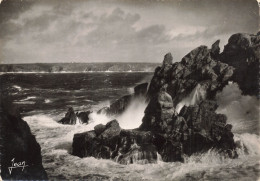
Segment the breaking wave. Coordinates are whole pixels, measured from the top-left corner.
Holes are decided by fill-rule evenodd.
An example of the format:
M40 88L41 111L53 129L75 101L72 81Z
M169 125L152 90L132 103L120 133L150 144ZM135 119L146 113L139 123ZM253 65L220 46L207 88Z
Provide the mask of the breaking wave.
M216 99L217 97L217 102L219 106L217 110L218 113L224 114L228 117L228 122L233 125L233 132L240 133L246 133L244 132L253 133L259 133L259 111L260 113L259 100L254 96L248 96L242 95L242 91L240 90L238 85L235 83L226 86L222 91L217 94Z
M154 164L138 165L140 164L121 165L110 160L97 159L92 157L84 158L79 158L70 154L71 152L71 146L74 134L92 130L95 125L100 123L105 124L109 119L103 115L93 113L91 118L92 120L89 125L85 125L81 124L77 125L61 125L56 122L57 117L52 117L44 115L39 115L29 116L24 118L30 126L33 133L36 137L42 148L43 162L44 167L49 175L49 179L79 179L88 174L99 174L108 176L112 179L121 178L127 180L160 180L164 177L164 180L189 180L191 177L194 180L229 180L235 178L239 178L246 181L248 178L256 180L259 170L259 165L258 161L260 158L260 139L258 135L246 133L242 134L235 134L235 141L240 146L237 151L239 155L239 159L231 159L223 157L213 150L200 154L196 154L189 157L185 157L184 163L174 162L170 163L166 163L159 160Z
M194 105L200 101L205 99L206 97L206 90L204 89L203 88L200 84L198 84L187 97L186 97L179 103L178 104L176 107L176 111L179 113L181 111L182 107L186 105L186 106L193 105Z
M242 180L257 180L260 170L259 164L260 156L260 137L257 133L259 108L259 100L255 97L242 95L240 90L236 84L230 84L217 94L217 102L219 105L217 112L227 115L229 123L233 124L234 139L237 145L237 152L239 156L237 159L226 158L213 149L203 153L193 155L189 157L185 155L184 163L176 162L166 163L158 159L157 163L141 165L137 164L125 165L121 165L110 160L97 159L92 157L84 158L79 158L70 154L72 150L72 143L74 134L92 130L96 124L104 124L113 119L117 119L121 127L125 129L137 128L141 124L147 104L144 99L134 99L122 115L113 118L103 114L98 114L94 112L89 115L91 122L87 125L82 124L70 125L62 125L57 123L61 115L57 116L36 115L24 117L24 120L27 121L33 133L36 137L42 148L43 164L48 174L50 179L79 179L89 174L98 174L108 176L111 180L119 178L126 180L164 180L178 180L182 181L189 180L231 180L235 178ZM184 99L178 106L179 110L183 105L192 105L204 98L205 94L204 90L198 85L189 96ZM103 106L108 103L104 102L96 107Z

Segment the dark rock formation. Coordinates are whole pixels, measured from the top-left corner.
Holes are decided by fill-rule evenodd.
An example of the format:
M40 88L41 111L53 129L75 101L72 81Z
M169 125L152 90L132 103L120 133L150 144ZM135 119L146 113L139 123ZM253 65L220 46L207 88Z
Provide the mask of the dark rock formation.
M122 114L134 99L138 99L141 97L146 97L147 90L148 84L149 83L144 83L137 85L134 89L134 94L124 96L120 98L114 102L108 107L103 108L98 111L98 113L104 113L108 115L117 115Z
M95 131L91 131L74 135L73 142L73 153L71 154L81 157L93 156L97 158L109 159L113 159L118 162L123 164L134 163L147 163L156 162L157 158L157 151L156 147L152 144L153 138L153 134L150 132L134 130L122 130L116 120L114 120L109 122L105 125L99 125L95 127Z
M258 32L258 35L238 34L232 35L228 43L225 47L224 52L220 54L219 41L215 42L209 50L206 46L201 46L193 50L184 57L180 62L172 63L172 55L169 53L165 55L162 66L156 68L147 93L149 103L145 111L145 115L139 128L131 130L125 130L121 129L115 120L106 125L97 125L94 131L91 131L74 135L73 146L73 154L81 157L92 156L99 158L113 159L118 162L123 164L136 163L151 163L156 162L158 152L161 156L163 161L169 162L174 161L183 161L183 155L190 155L199 152L204 152L212 148L231 158L237 158L236 147L233 137L232 125L227 124L227 116L215 112L218 106L215 100L217 91L221 91L226 84L230 81L234 81L238 83L244 94L255 95L259 94L257 84L259 68L259 50L260 36ZM135 95L130 95L120 99L110 106L106 111L112 109L114 113L122 113ZM189 106L184 106L178 114L175 109L178 104L192 95Z
M69 107L69 108L66 114L65 113L65 117L61 119L61 120L57 122L63 124L70 124L72 125L77 123L78 120L80 122L78 123L84 124L88 124L89 118L89 114L93 112L92 111L80 112L75 113L72 107Z
M213 52L205 46L201 46L193 50L182 59L181 62L177 62L172 65L170 69L165 67L163 64L162 67L157 67L151 82L148 92L148 96L151 98L157 94L163 85L168 84L167 92L172 96L174 107L184 98L190 94L195 87L199 85L205 89L203 90L207 93L205 98L210 98L214 97L217 91L222 89L232 77L234 68L226 64L216 60L211 57L212 53ZM214 49L218 49L214 47L218 46L214 44L213 49ZM213 51L216 54L216 50Z
M166 92L167 84L161 88L160 92L153 97L151 99L145 111L145 116L144 116L142 125L140 127L141 130L150 130L160 132L166 129L167 129L167 124L172 118L172 116L176 114L175 109L173 106L173 104L171 96Z
M135 95L128 95L124 96L114 102L110 105L111 106L105 109L102 110L105 111L106 114L111 115L118 115L123 113L125 109L129 106L131 101L133 100L134 96Z
M135 96L146 96L147 89L148 87L148 83L144 83L137 85L134 89Z
M220 54L220 47L219 46L220 40L217 40L216 42L212 44L211 50L210 54L211 52L211 57L215 58L213 59L218 59Z
M259 92L258 89L259 72L260 50L260 34L255 35L238 33L233 35L229 39L228 44L224 47L224 51L221 55L221 61L230 65L235 68L234 75L232 80L238 83L240 88L244 94L253 95L257 96Z
M215 113L217 106L214 101L204 101L195 106L184 107L178 116L174 111L166 111L159 108L163 105L171 109L167 99L157 106L160 111L157 115L151 112L147 112L143 120L144 121L140 128L132 130L122 130L116 120L111 121L105 125L98 125L91 131L74 135L73 144L73 155L84 157L92 156L97 158L112 159L121 164L142 163L140 164L157 162L157 152L161 155L163 161L169 162L176 161L183 161L184 154L189 155L198 152L204 152L211 148L216 148L231 158L235 158L237 155L235 151L235 144L233 139L233 135L231 131L231 125L226 124L226 117L227 116Z
M83 123L88 124L89 118L89 114L93 112L91 111L87 111L85 112L80 112L78 113L77 111L76 115L78 118L80 122L80 123L85 124Z
M42 165L41 148L32 134L29 127L27 123L20 118L19 114L16 114L15 111L7 110L12 107L7 107L7 109L4 108L0 110L0 146L1 176L3 180L48 180L47 175ZM12 159L14 163L22 162L22 164L26 165L22 171L22 168L16 168L9 170L8 168L12 166Z
M177 118L182 116L183 120L183 124L185 129L178 129L178 132L182 134L183 137L186 136L186 138L183 143L183 153L190 155L195 152L199 152L207 150L212 147L218 148L219 150L228 152L231 157L236 157L236 153L231 150L235 150L235 144L233 138L234 135L231 131L232 125L226 124L227 118L224 114L216 114L215 111L218 107L215 101L202 101L201 103L194 106L184 106L181 111Z
M121 130L117 121L113 120L108 123L100 129L101 127L102 126L95 127L95 131L91 131L74 135L72 148L73 146L73 153L71 154L81 157L92 156L98 158L102 158L106 159L110 158L111 150L113 150L116 148L116 144Z
M65 124L76 124L77 118L77 117L72 107L69 107L69 108L66 114L64 115L66 116L59 121L58 122L58 123Z

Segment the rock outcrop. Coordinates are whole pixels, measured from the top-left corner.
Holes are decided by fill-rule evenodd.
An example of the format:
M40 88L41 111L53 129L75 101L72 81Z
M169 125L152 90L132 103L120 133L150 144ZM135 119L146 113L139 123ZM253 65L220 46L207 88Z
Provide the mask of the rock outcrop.
M120 98L114 102L108 107L103 108L98 111L98 113L103 113L109 115L118 115L122 114L134 99L138 99L141 97L146 97L147 90L148 86L148 83L143 83L134 87L134 94L126 95Z
M11 106L5 107L1 106L0 115L0 150L1 172L1 176L3 180L47 180L48 178L46 173L42 165L41 148L37 142L34 135L31 132L29 127L27 123L21 119L20 115L16 111L9 110L13 108ZM11 168L15 162L25 166L24 168Z
M90 111L75 113L73 108L71 107L69 107L67 113L66 112L65 117L58 121L58 123L65 124L69 124L73 125L78 123L76 122L83 124L88 124L89 118L89 114L92 112Z
M233 81L237 82L240 88L244 94L249 95L253 95L258 96L259 91L258 86L259 88L259 73L260 51L260 34L255 35L238 33L233 35L229 38L228 43L224 48L224 50L221 55L220 60L225 63L234 67L235 69L233 79Z
M122 130L116 120L110 122L106 125L96 125L95 130L74 135L73 146L73 154L82 157L93 156L99 158L112 159L122 164L137 163L154 163L158 158L158 154L161 156L162 160L167 162L178 161L183 161L184 155L191 155L195 153L201 153L213 148L217 150L222 154L233 159L237 157L236 148L232 131L232 125L227 124L227 116L215 112L218 106L215 99L216 93L231 81L238 83L243 93L249 95L257 95L258 91L259 51L260 34L255 35L243 34L232 35L223 52L220 54L219 40L214 43L210 49L205 46L201 46L193 50L189 53L179 62L173 63L173 56L168 52L164 57L163 64L155 69L155 72L146 95L149 102L139 128L131 130ZM120 99L107 110L113 108L113 113L122 113L133 96L128 96Z
M147 112L143 120L143 124L138 129L128 130L121 129L117 121L113 120L105 125L98 125L91 131L74 135L73 142L73 150L72 154L81 157L87 157L91 156L104 159L112 159L117 162L123 164L139 163L141 164L158 162L158 152L161 156L163 161L169 162L176 161L183 161L184 155L190 155L194 153L206 151L211 148L216 148L225 155L233 158L237 157L235 150L235 144L233 139L233 135L231 131L232 126L226 123L227 116L215 113L217 106L214 101L202 101L199 105L186 107L185 105L178 116L171 105L169 105L168 95L163 92L157 99L157 105L153 109L159 112ZM151 100L151 105L154 104ZM164 99L160 98L164 96ZM147 108L149 110L149 104Z
M163 64L161 67L157 67L151 82L148 92L148 96L151 98L157 94L163 85L167 84L168 86L167 91L173 99L174 107L182 100L190 94L195 87L199 85L205 89L203 90L207 93L205 98L210 98L214 97L217 91L222 89L228 82L231 78L233 74L234 68L222 62L213 59L211 50L205 46L201 46L193 50L182 59L181 62L177 62L172 65L171 68L166 68L167 66Z

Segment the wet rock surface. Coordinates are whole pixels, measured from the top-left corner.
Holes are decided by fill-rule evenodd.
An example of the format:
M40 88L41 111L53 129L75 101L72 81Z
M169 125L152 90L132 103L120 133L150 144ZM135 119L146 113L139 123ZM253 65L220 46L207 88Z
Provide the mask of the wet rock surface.
M164 162L183 161L183 156L204 152L212 148L217 150L226 157L237 158L236 147L232 130L232 125L228 124L226 115L216 113L217 105L215 98L217 92L222 90L224 86L231 82L237 82L243 93L247 95L257 95L258 89L256 85L256 80L258 80L259 58L259 45L260 39L259 35L237 34L231 36L222 53L220 53L219 40L212 45L210 50L207 46L201 46L193 50L189 53L179 62L173 63L173 56L169 53L165 54L162 66L157 67L146 94L149 102L145 110L145 114L139 128L128 130L121 129L116 120L111 121L106 125L97 125L94 131L91 131L74 135L73 146L73 155L81 157L93 156L99 158L112 159L122 164L141 163L153 163L157 161L159 154ZM122 98L117 101L104 111L110 111L114 114L122 113L135 95L130 95ZM138 94L143 91L134 91ZM186 99L190 99L188 105Z
M20 115L15 113L14 111L7 110L1 106L0 111L0 151L1 171L1 175L2 179L7 180L47 180L48 178L46 173L42 165L41 148L37 142L28 125L25 121L21 119ZM25 166L23 171L21 167L19 168L10 168L16 163L18 163Z
M89 115L91 112L92 111L80 112L75 113L74 109L71 107L69 107L67 113L64 115L66 116L57 122L63 124L67 124L74 125L78 123L76 122L83 124L88 124L89 119Z
M119 115L123 113L133 100L138 99L141 97L146 97L147 90L148 86L148 83L143 83L134 87L134 94L126 95L120 98L114 102L108 107L103 108L98 111L98 113L100 113L110 115Z
M257 96L258 94L259 67L260 55L260 37L259 33L256 35L241 33L232 35L229 39L228 44L224 47L224 51L221 55L221 61L230 65L235 68L233 79L233 81L237 82L240 88L244 94L249 95L253 95Z

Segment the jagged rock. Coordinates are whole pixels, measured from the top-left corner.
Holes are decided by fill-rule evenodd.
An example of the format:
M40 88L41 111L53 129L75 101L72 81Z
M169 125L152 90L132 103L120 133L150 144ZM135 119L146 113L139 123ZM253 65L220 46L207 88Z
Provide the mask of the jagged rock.
M7 107L2 109L1 105L0 112L0 154L1 176L3 180L47 180L48 178L46 173L42 165L41 148L37 142L28 125L25 121L20 118L19 114L13 112L8 109L12 107L7 106ZM18 168L12 169L10 174L8 167L12 166L12 159L14 163L23 162L26 166L22 172L22 168Z
M116 150L116 154L114 153L116 156L114 159L118 162L122 164L140 163L144 164L145 163L155 163L157 160L157 149L155 145L153 143L153 137L154 135L150 132L135 130L122 130L120 134L120 139Z
M229 65L234 67L235 69L232 81L237 82L240 88L244 94L253 95L258 96L258 81L259 77L260 45L260 34L255 35L238 33L233 35L229 39L228 44L224 47L224 51L221 55L220 61L228 64Z
M77 123L77 121L82 124L88 124L89 118L90 113L92 113L92 111L81 112L77 112L75 113L73 108L71 107L69 107L67 113L66 112L65 117L58 121L58 123L65 124L69 124L73 125Z
M135 96L146 96L147 89L148 85L148 83L144 83L137 85L134 89Z
M233 137L230 133L231 133L231 128L229 124L226 124L227 119L226 115L214 113L217 108L217 105L215 101L210 101L206 100L208 101L203 101L199 104L194 106L184 106L179 115L185 119L187 123L188 129L190 129L189 134L187 140L183 142L184 153L190 155L195 152L199 152L207 150L212 147L215 147L219 149L226 150L235 150L235 145Z
M117 100L108 107L100 109L98 112L101 113L101 112L106 114L109 115L118 115L123 113L125 109L129 106L130 102L133 100L134 96L135 95L128 95L124 96Z
M139 163L153 163L157 161L157 152L161 155L163 161L169 162L176 161L183 161L184 154L190 155L197 152L204 152L211 148L215 148L227 153L227 155L233 158L236 157L235 146L230 124L226 124L226 116L224 115L215 113L217 106L216 102L212 101L204 101L197 105L193 106L184 106L178 116L175 112L171 112L168 116L161 116L167 113L161 111L166 108L158 102L163 99L157 99L157 106L154 110L159 109L161 114L157 115L156 111L147 111L144 118L143 123L138 129L128 130L124 130L120 128L118 123L115 119L105 125L98 125L91 131L74 135L73 144L73 155L81 157L93 156L97 158L112 159L122 164ZM172 105L166 103L166 107L171 109ZM162 94L169 96L164 92L160 92ZM169 101L167 97L165 102ZM152 108L148 106L147 109Z
M142 121L142 125L140 127L141 130L155 130L159 132L164 131L167 129L168 122L170 122L172 118L172 116L176 113L173 104L171 96L166 92L167 85L164 85L159 93L153 97L151 99L145 111L145 115Z
M83 123L88 124L89 118L89 114L93 112L91 111L88 111L84 112L76 113L76 115L81 123Z
M215 60L212 56L212 51L205 46L201 46L193 50L182 59L181 62L174 63L170 69L166 73L162 74L160 72L165 70L159 66L156 70L151 82L150 86L148 90L148 96L151 98L157 93L163 85L168 84L167 92L172 96L174 106L176 106L179 102L190 94L198 84L203 85L207 94L206 94L205 98L213 98L216 94L217 91L222 89L226 85L233 75L234 68L222 62ZM215 44L213 47L215 48Z
M108 107L105 107L99 110L98 112L99 114L101 113L109 115L117 115L122 114L134 99L138 99L141 97L146 97L147 90L148 84L149 83L138 84L134 89L134 94L130 95L127 95L120 98L114 102Z
M104 130L103 130L101 134L96 127L96 131L91 131L74 135L72 148L73 146L73 152L72 154L80 157L93 156L97 158L101 158L108 159L110 158L111 150L114 150L116 146L118 138L120 134L121 130L117 121L115 120L114 120L107 123Z
M77 117L72 107L69 107L69 108L66 114L64 115L66 116L59 121L58 122L58 123L65 124L76 124L77 118Z
M119 126L117 121L113 120L106 125L102 133L96 134L97 129L95 126L95 131L91 131L74 135L73 142L73 152L72 154L80 157L93 156L99 158L113 159L118 162L122 164L139 163L152 163L156 162L157 158L157 150L156 145L152 144L153 138L153 133L149 132L134 130L122 130Z
M193 50L184 57L180 62L172 63L172 58L171 54L165 55L162 66L156 68L147 93L149 103L145 110L145 115L139 128L131 130L122 130L119 126L116 121L109 123L110 126L99 125L94 131L74 135L73 148L73 154L81 157L88 156L94 156L98 158L109 158L123 164L136 163L154 163L157 159L157 152L161 155L163 161L183 161L183 156L206 151L213 148L218 150L231 158L237 158L236 147L232 130L232 125L228 124L226 115L216 113L217 105L215 99L216 92L221 90L230 81L236 81L240 86L244 94L255 95L258 90L256 84L258 76L260 49L260 38L259 33L257 35L239 34L232 35L227 46L226 45L223 53L219 54L219 41L215 42L209 50L206 46L201 46ZM115 109L123 111L132 95L117 102ZM175 112L175 106L179 113ZM185 104L190 106L184 106L180 107Z
M99 135L100 137L106 139L104 138L110 139L120 134L121 129L118 122L116 121L118 120L113 120L111 121L106 124L106 129Z
M216 42L212 44L211 49L211 56L216 59L217 59L220 53L220 47L219 46L220 40L217 40Z
M172 64L173 58L171 54L172 53L167 53L164 57L163 63L163 67L171 66Z

